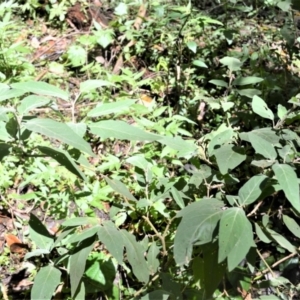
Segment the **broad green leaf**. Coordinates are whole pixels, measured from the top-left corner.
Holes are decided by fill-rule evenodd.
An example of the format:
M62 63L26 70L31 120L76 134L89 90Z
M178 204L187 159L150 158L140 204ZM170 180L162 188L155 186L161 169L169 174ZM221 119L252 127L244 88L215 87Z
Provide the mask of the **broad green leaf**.
M171 189L171 191L173 198L179 207L182 209L185 207L185 204L182 196L185 196L173 186Z
M290 216L284 215L283 216L283 221L284 223L290 231L292 233L297 237L300 238L300 228L298 224L294 219L289 217Z
M297 176L295 172L292 167L286 164L276 164L272 166L272 168L275 174L276 178L280 185L280 186L284 192L285 195L288 200L297 211L300 212L299 186Z
M98 231L98 236L100 241L105 245L107 249L113 257L117 260L120 265L123 263L123 253L124 247L123 236L120 231L116 228L115 224L110 221L105 221Z
M99 230L99 228L102 228L98 225L97 225L90 228L86 229L79 233L77 233L77 232L72 235L71 235L60 244L62 245L66 245L68 244L81 242L86 239L94 236Z
M116 15L121 16L126 15L128 12L128 8L127 4L126 4L122 2L120 3L116 6L115 11L114 11Z
M277 156L276 150L275 149L273 145L264 139L257 135L256 136L253 132L249 132L248 135L250 142L256 153L257 153L263 156L268 159L273 160L275 160Z
M203 199L186 207L177 214L177 217L183 217L177 229L174 242L174 257L177 264L182 265L188 263L191 258L193 246L196 242L199 244L203 244L211 242L214 231L223 212L222 208L224 203L216 199Z
M197 51L197 43L194 41L188 41L186 44L188 48L189 49L194 53L198 52Z
M29 226L29 233L31 240L35 243L37 247L41 249L50 250L51 247L54 241L54 237L49 233L47 229L43 224L35 215L31 214L30 213Z
M245 258L251 247L255 246L253 239L253 234L252 227L250 222L246 216L244 211L240 208L230 208L225 210L220 221L219 230L219 252L218 261L219 263L223 261L227 258L228 268L229 272L231 271Z
M127 140L136 141L134 140L143 141L155 141L161 139L162 137L156 134L149 133L139 128L129 124L123 121L115 120L109 120L105 121L100 121L95 123L91 123L88 125L92 133L99 136L104 139L110 138L114 138L122 140Z
M145 171L153 166L153 164L146 159L144 154L137 154L139 155L134 155L125 160L127 161L126 162L131 164L132 165L137 167L144 171Z
M89 111L87 115L90 117L97 117L105 115L122 113L128 111L130 106L132 105L137 101L133 100L129 100L120 101L109 103L103 103L99 105L93 109Z
M271 128L259 128L261 129L256 129L251 131L251 132L246 133L242 133L240 134L240 138L246 141L251 141L247 138L244 137L248 137L248 134L250 133L256 136L258 136L267 141L273 145L275 145L280 142L280 138L276 133L276 131Z
M82 281L80 284L80 285L74 298L74 300L81 300L85 299L86 294L85 287L85 283Z
M240 96L244 96L249 98L251 99L255 96L261 95L261 91L257 89L253 89L249 88L250 89L238 89L237 91Z
M245 156L244 151L242 148L236 147L233 145L224 145L214 151L214 152L220 172L224 175L234 169L246 159L246 154Z
M74 249L70 256L69 263L70 282L71 286L71 294L72 298L75 295L83 275L85 270L86 262L87 258L94 246L95 241L95 237L91 237L83 241L78 243L77 247Z
M0 121L0 140L6 142L11 141L9 140L13 140L12 139L11 135L7 132L6 126L7 122ZM5 144L1 143L3 144L1 145L7 145Z
M32 131L60 141L67 144L92 156L94 156L93 151L92 153L91 147L88 143L74 132L68 125L49 119L33 119L28 121L24 124L25 128Z
M166 136L159 139L158 138L158 142L171 148L178 151L177 157L183 157L187 155L195 154L198 148L193 142L189 142L185 140L184 140L179 136L172 137Z
M18 98L25 94L26 92L26 91L19 89L13 89L9 87L1 89L0 90L0 102L6 100L13 98Z
M208 68L208 66L201 60L194 60L192 63L193 65L204 68Z
M236 71L240 70L241 65L242 67L242 62L238 59L234 57L228 57L228 56L219 60L221 64L222 64L228 67L230 71Z
M257 235L260 240L261 241L265 243L270 243L271 241L267 235L261 227L256 223L255 224L255 230Z
M273 112L269 109L267 105L263 99L255 95L252 100L252 108L255 113L264 118L265 118L269 119L273 121L274 120L274 116Z
M87 129L87 125L84 123L75 123L69 122L67 123L66 123L76 134L82 138L85 134Z
M68 152L61 150L43 146L38 146L39 150L46 155L51 157L71 172L80 178L84 180L86 180L85 176L81 171Z
M45 82L35 81L29 81L27 82L23 82L15 83L11 84L11 87L21 90L25 92L33 93L47 96L51 96L60 98L64 100L69 100L69 93L57 87L49 84Z
M210 142L209 142L207 150L208 150L209 156L212 156L214 152L216 146L219 146L216 148L218 148L224 144L226 144L230 143L234 133L233 129L229 128L221 132L214 136Z
M249 77L239 77L234 80L232 84L235 85L243 86L244 85L255 84L260 82L263 81L263 78L251 76L247 76Z
M120 181L116 179L110 180L112 179L106 178L106 180L109 185L112 189L120 194L129 200L136 202L137 200L130 192L126 186Z
M27 260L32 257L45 255L46 254L50 254L50 251L45 249L39 249L26 253L25 257L24 255L24 260Z
M34 279L34 284L31 291L31 299L46 300L51 300L56 289L61 280L61 271L53 266L49 265L45 267L42 267L36 275Z
M137 278L140 281L146 283L149 281L149 271L144 255L144 250L142 246L138 243L133 235L127 231L126 230L122 230L124 245L125 243L127 257L133 271L133 273Z
M76 218L72 218L63 222L62 225L62 226L67 227L79 226L86 225L95 225L99 224L99 220L98 218L88 217L78 217Z
M268 177L264 175L256 175L249 179L239 190L238 194L239 198L238 199L239 204L243 206L248 205L256 201L262 193L263 185L262 183L268 179Z
M201 286L205 291L205 295L206 299L210 299L220 283L224 274L226 270L226 263L218 263L218 246L217 241L213 243L209 243L201 246L200 248L202 253L201 257L196 257L193 261L192 269L194 274L198 275L200 282ZM213 272L209 272L206 270L213 270Z
M280 120L284 120L282 119L286 116L287 112L287 109L283 106L280 104L278 104L277 109L277 114L280 119Z
M114 86L114 84L108 81L102 80L86 80L88 81L81 82L80 85L80 92L82 93L86 93L101 87L110 86Z
M155 242L152 242L147 254L147 261L149 269L151 275L154 275L158 270L160 263L159 259L157 257L160 252L160 248L157 246Z
M52 100L49 98L35 95L31 95L26 97L21 101L21 102L17 109L20 114L25 114L36 108L46 106Z
M296 248L284 237L278 233L274 231L269 228L266 228L267 232L270 233L271 237L282 247L292 253L294 253L296 252Z
M228 83L222 80L212 79L214 80L211 80L208 82L217 86L225 87L226 88L228 87Z
M149 293L140 298L140 300L152 300L156 299L163 300L168 300L170 296L170 292L168 292L164 290L156 290L154 291Z
M102 33L97 36L97 43L105 49L108 46L113 42L114 38L114 32L112 30L108 29L102 29L101 32Z

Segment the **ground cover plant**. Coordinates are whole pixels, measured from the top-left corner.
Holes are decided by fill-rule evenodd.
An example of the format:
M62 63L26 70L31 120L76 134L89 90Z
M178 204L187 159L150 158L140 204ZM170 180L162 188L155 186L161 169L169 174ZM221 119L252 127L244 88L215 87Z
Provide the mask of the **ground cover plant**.
M300 216L299 165L299 108L300 104L299 71L299 6L297 1L184 1L65 1L7 0L0 3L0 39L1 43L0 78L0 263L1 299L255 299L298 299L300 278L299 259Z

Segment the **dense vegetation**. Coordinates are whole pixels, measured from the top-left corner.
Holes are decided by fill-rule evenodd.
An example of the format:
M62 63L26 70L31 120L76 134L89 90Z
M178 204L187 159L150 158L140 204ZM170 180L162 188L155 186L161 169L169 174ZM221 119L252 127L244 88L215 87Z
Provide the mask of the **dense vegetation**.
M0 235L1 293L3 299L206 299L299 299L300 270L299 265L300 230L299 151L300 147L299 128L300 104L299 1L258 0L254 1L227 0L213 1L163 0L94 2L67 0L63 1L7 0L0 3L0 173Z

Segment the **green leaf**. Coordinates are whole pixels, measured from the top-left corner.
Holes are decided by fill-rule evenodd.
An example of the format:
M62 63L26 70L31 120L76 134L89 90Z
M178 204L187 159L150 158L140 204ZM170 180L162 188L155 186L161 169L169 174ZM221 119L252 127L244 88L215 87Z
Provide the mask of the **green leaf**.
M114 39L114 34L112 30L106 29L102 29L100 34L97 35L97 43L105 49L105 48L111 44ZM99 31L98 32L99 34Z
M151 275L154 275L158 270L160 263L159 259L157 257L160 252L160 248L157 246L156 242L152 242L147 254L147 261L149 269Z
M48 99L50 98L35 95L32 95L25 97L18 106L17 109L20 114L26 114L32 110L36 108L45 106L50 103L51 99Z
M86 229L79 233L77 233L77 232L72 235L71 235L66 239L62 241L61 245L65 245L73 243L77 243L89 238L95 236L98 231L99 231L100 225L97 225L90 228Z
M72 298L75 295L83 275L85 270L86 261L88 257L88 256L93 248L95 241L95 237L91 237L87 239L86 239L78 244L76 248L74 249L72 254L70 255L69 264L70 281L71 285L71 294Z
M277 114L281 121L282 120L283 120L287 113L287 109L283 106L280 104L278 104L277 110Z
M290 231L290 232L296 236L296 237L300 238L300 228L296 221L292 218L288 217L290 216L284 215L283 216L283 221L284 223Z
M69 154L68 152L62 150L56 149L51 148L43 146L38 146L38 149L43 153L51 157L71 172L80 178L84 180L86 180L85 176L78 167L77 165Z
M91 146L87 142L76 134L70 127L63 123L58 122L50 119L34 119L27 121L24 125L27 129L32 131L46 136L50 138L56 139L88 154L94 156L93 151L92 153Z
M149 281L149 271L144 255L144 250L142 246L136 240L134 236L127 231L126 230L122 230L123 238L123 240L125 244L127 256L129 262L132 268L133 272L133 273L137 278L140 281L146 283Z
M79 226L86 225L95 225L99 224L99 220L100 221L98 218L88 217L79 217L75 218L72 218L63 222L62 225L62 226L67 227Z
M188 48L189 49L194 53L198 52L197 51L197 43L194 41L188 41L186 44Z
M183 217L177 229L174 242L174 257L177 264L181 265L190 262L193 246L197 241L197 244L203 244L211 242L212 240L213 233L223 212L222 208L224 203L216 199L203 199L198 202L193 203L182 210L177 214L177 217Z
M229 272L239 265L240 262L245 258L251 247L255 246L253 239L253 234L252 227L250 222L247 218L244 212L241 208L230 208L225 210L220 221L219 230L219 254L218 259L219 263L223 261L227 258L228 268Z
M251 76L247 76L249 77L239 77L234 80L232 84L235 85L241 86L245 85L254 84L258 83L264 80L263 78Z
M235 168L240 164L246 159L246 156L243 149L235 146L233 145L224 145L214 151L214 152L220 172L224 175Z
M238 199L239 204L243 206L248 205L254 202L259 198L262 193L263 187L263 182L268 180L268 177L264 175L256 175L249 179L240 189L238 193L239 198Z
M220 283L224 274L226 270L226 264L224 263L218 264L218 246L217 242L213 243L209 243L201 246L200 248L202 252L201 258L196 256L196 259L193 259L193 264L192 266L194 275L196 273L199 277L200 282L201 286L205 291L205 299L210 299ZM209 272L206 270L213 270L213 272Z
M71 45L68 50L67 52L68 56L68 59L73 67L80 67L86 64L87 60L87 51L82 46L78 45Z
M276 164L272 166L272 168L275 174L276 178L279 183L280 186L284 192L286 197L288 200L297 211L300 212L299 186L297 176L295 172L292 167L286 164Z
M45 249L39 249L26 253L25 257L24 255L24 260L27 260L32 257L45 255L46 254L50 254L50 251Z
M295 245L294 247L288 240L278 233L274 231L269 228L266 228L267 232L270 233L271 237L282 247L292 253L295 253L296 251Z
M90 111L89 111L87 115L90 117L97 117L105 115L122 113L128 111L131 105L135 104L135 100L122 100L124 101L120 101L109 103L103 103L99 105Z
M194 60L192 63L193 65L204 68L208 68L208 66L201 60Z
M212 156L214 152L216 146L221 146L226 143L226 144L230 143L234 133L233 129L229 128L225 130L221 132L220 132L212 138L213 139L209 142L207 150L208 150L209 156Z
M249 98L252 99L254 95L255 96L260 95L261 93L261 91L257 89L252 89L248 88L250 89L238 89L237 91L240 96L244 96Z
M256 233L258 237L260 240L261 241L265 243L270 243L271 241L267 235L261 227L256 223L255 222L255 227Z
M82 93L86 93L101 87L110 86L114 86L114 84L108 81L102 80L86 80L88 81L81 82L80 85L80 92Z
M222 80L212 79L214 80L210 80L209 83L214 84L214 85L223 87L228 88L228 83Z
M114 138L122 140L127 140L136 141L134 140L143 141L155 141L161 139L162 137L156 134L149 133L139 128L129 124L123 121L107 120L109 121L102 121L94 123L89 124L90 131L94 134L99 136L104 139L109 138Z
M182 196L185 196L173 186L171 189L171 191L173 198L179 207L182 209L185 207L185 204Z
M121 16L126 15L128 12L128 8L127 4L120 2L122 3L120 3L116 6L115 11L114 11L116 15Z
M51 300L56 289L61 279L61 271L51 265L49 265L45 267L42 267L36 275L34 280L34 284L31 291L31 299L47 300Z
M192 143L182 139L180 136L171 137L167 136L166 136L159 139L158 138L158 142L171 148L178 151L177 156L179 157L183 157L187 155L195 154L198 148L192 141Z
M116 228L115 224L110 221L105 221L98 231L98 236L100 241L105 245L107 249L113 257L117 260L120 265L123 263L123 253L124 247L123 236L120 231Z
M120 194L129 200L136 202L137 202L137 200L130 192L127 187L123 183L116 179L110 180L112 179L106 178L106 181L112 189Z
M54 241L54 239L52 235L51 235L43 224L35 215L31 214L30 213L29 226L29 232L31 240L35 243L37 247L41 249L50 250L51 247Z
M76 294L74 298L74 300L81 300L85 299L86 291L84 282L81 282Z
M25 94L26 92L26 91L19 89L13 89L8 86L4 88L0 88L0 102L6 100L13 98L18 98Z
M274 119L274 115L273 113L268 107L264 100L259 97L255 95L252 100L252 108L254 112L264 118L265 118L269 119L273 121Z
M221 59L220 58L220 63L228 67L230 71L236 71L240 70L241 65L242 67L242 62L238 59L234 57L225 57Z
M252 132L249 132L248 135L249 140L252 146L255 150L255 152L263 156L268 159L273 160L275 160L277 156L276 150L275 149L273 145L269 142Z
M27 82L23 82L15 83L11 84L11 87L21 90L25 92L33 93L47 96L51 96L63 99L64 100L68 100L69 96L68 92L62 90L56 87L45 82L37 81L29 81Z
M170 296L170 292L169 292L162 290L156 290L152 292L151 292L140 298L140 300L152 300L156 299L163 300L168 300Z

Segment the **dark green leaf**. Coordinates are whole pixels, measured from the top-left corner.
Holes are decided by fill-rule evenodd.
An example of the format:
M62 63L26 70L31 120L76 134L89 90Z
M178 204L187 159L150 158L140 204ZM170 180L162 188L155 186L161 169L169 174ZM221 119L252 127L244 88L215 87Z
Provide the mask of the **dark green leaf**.
M34 284L31 291L31 299L37 300L51 300L54 293L61 279L61 271L51 265L49 265L45 267L42 267L36 275L34 280Z
M297 222L293 219L286 215L283 215L283 220L285 224L292 234L293 233L296 237L300 238L300 228Z

